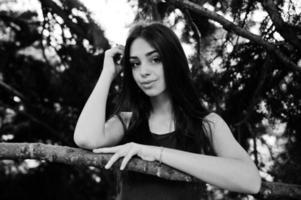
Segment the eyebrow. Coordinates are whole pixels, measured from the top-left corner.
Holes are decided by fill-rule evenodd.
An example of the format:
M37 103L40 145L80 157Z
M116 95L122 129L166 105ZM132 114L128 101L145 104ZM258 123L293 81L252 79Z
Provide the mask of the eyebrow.
M159 53L158 52L157 50L153 50L149 52L148 52L145 54L147 57L155 53ZM134 59L138 57L137 56L130 56L130 59Z

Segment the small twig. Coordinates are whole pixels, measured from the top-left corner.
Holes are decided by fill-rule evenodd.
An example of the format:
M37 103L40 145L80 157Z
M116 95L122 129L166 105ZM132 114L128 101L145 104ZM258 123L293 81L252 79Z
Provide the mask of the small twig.
M20 98L25 100L26 99L24 95L20 92L11 86L7 84L0 80L0 87L1 87L8 91L16 96L20 97Z

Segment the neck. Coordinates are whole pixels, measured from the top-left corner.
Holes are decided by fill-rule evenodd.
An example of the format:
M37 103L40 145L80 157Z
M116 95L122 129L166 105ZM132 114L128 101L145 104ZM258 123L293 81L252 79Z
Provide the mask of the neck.
M152 132L156 132L158 134L164 132L164 133L174 131L175 129L175 124L174 119L173 108L171 100L168 94L164 93L158 96L154 97L153 96L150 100L152 105L152 109L148 121L150 129Z
M152 112L150 112L154 115L158 115L156 114L163 115L172 115L173 111L172 104L171 100L168 94L166 93L164 93L160 95L155 97L151 97L150 100L150 101L152 105Z

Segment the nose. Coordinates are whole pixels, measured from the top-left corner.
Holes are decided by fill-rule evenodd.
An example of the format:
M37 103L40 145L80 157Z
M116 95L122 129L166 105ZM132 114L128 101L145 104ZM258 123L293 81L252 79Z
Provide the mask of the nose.
M144 65L141 65L140 70L140 75L142 76L146 76L150 75L149 65L148 67L146 64L142 64Z

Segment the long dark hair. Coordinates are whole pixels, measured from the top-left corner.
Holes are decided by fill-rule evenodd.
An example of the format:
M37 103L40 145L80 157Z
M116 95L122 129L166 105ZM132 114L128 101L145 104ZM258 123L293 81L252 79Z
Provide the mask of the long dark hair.
M132 28L126 42L123 58L124 74L122 90L116 112L119 113L125 107L132 112L131 124L129 130L134 127L136 127L141 123L142 119L148 119L151 109L151 105L149 97L140 90L133 78L131 65L129 61L130 53L130 48L134 40L138 38L142 38L148 42L152 47L158 51L162 62L165 76L166 88L170 96L174 113L175 125L178 141L181 149L195 151L199 151L200 147L204 148L208 143L204 133L203 125L205 116L209 113L199 100L191 80L189 67L186 56L179 40L173 31L164 25L158 22L148 23L141 22Z

